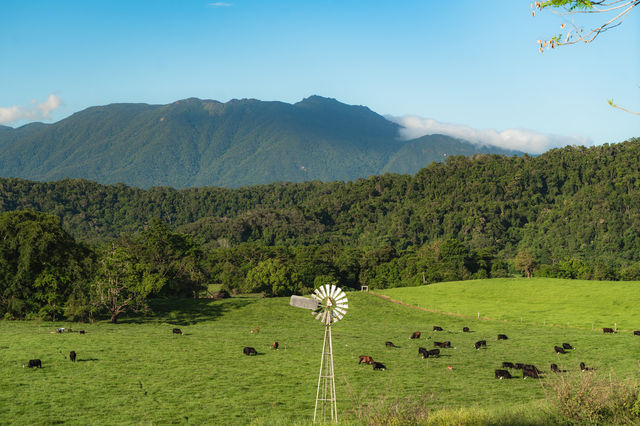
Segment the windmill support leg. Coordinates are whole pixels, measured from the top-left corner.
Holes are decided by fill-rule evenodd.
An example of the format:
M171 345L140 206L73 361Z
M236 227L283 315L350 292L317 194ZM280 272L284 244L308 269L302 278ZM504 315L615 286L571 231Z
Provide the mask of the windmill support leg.
M337 422L337 405L336 400L335 385L331 331L331 325L326 325L325 330L322 355L318 383L314 413L314 423L317 421L326 422L328 421Z

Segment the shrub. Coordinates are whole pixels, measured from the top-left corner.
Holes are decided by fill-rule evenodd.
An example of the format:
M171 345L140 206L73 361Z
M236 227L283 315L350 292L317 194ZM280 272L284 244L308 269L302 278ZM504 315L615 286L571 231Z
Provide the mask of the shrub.
M640 381L625 381L609 377L603 377L594 372L581 372L583 373L567 377L560 375L550 381L550 393L548 397L556 407L560 421L572 424L582 424L586 423L595 424L607 423L620 424L638 424L640 420Z

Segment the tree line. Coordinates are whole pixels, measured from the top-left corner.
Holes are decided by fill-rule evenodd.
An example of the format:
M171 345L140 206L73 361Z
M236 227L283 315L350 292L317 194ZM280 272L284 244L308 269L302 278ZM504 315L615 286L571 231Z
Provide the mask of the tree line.
M135 288L142 298L131 298L131 308L143 309L146 296L199 296L210 283L221 284L227 292L261 292L268 296L308 292L324 282L339 282L342 286L380 288L421 284L439 281L506 276L515 273L562 278L638 280L640 271L640 139L617 144L556 149L539 156L510 157L491 155L449 158L446 163L433 163L413 176L388 174L350 182L283 183L230 189L210 187L179 190L162 187L143 190L122 185L102 185L79 179L40 183L17 179L0 179L1 242L0 261L0 313L10 317L115 315L126 309L106 302L114 292L103 286Z

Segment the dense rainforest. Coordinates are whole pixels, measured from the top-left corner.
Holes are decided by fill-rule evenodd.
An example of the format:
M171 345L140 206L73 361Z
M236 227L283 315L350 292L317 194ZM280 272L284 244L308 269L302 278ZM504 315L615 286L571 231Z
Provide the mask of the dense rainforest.
M220 284L228 292L262 292L266 295L302 294L325 282L339 282L342 286L380 288L450 280L505 276L515 273L567 278L640 280L640 139L625 142L588 148L572 146L553 150L536 157L487 155L449 157L446 163L434 163L413 175L387 174L349 182L280 183L231 189L206 187L177 190L161 186L144 190L121 185L104 185L77 179L42 183L18 179L0 179L0 258L0 312L8 317L69 315L83 318L106 311L113 318L130 308L143 308L146 296L202 295L209 283ZM125 288L133 294L130 307L113 307L102 303L113 288ZM61 242L27 249L38 239L33 232L15 232L16 222L61 238ZM48 285L61 295L53 304L42 294ZM33 262L30 255L43 258L46 262Z

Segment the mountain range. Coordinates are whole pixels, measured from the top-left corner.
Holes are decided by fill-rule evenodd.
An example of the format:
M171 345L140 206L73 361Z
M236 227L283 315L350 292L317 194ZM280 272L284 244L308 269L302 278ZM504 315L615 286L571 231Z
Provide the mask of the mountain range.
M399 137L399 125L363 106L346 105L334 99L312 96L294 104L244 99L221 102L191 98L164 105L128 103L91 107L51 124L33 123L17 128L0 126L0 177L18 177L40 181L49 181L67 178L84 178L105 184L120 183L145 188L160 186L179 188L202 186L236 187L282 181L348 181L383 173L413 174L434 161L442 161L452 155L472 155L482 153L518 155L522 153L487 145L483 146L443 135L431 135L405 141Z

